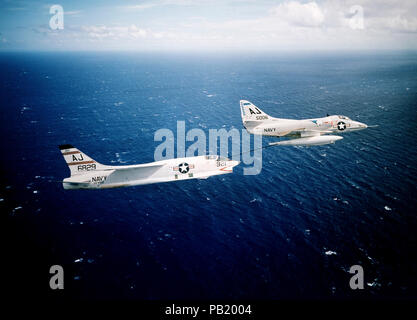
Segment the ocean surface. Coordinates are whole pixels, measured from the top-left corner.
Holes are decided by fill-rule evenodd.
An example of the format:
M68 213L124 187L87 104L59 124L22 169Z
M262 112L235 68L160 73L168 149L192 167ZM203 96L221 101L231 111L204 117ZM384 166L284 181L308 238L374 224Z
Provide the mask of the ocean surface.
M0 128L1 132L0 183L0 202L5 250L2 255L2 264L6 266L10 292L20 296L89 299L297 299L417 298L417 187L417 54L408 52L354 53L254 54L197 54L91 53L0 53ZM272 116L295 119L321 117L327 114L341 114L373 126L359 132L347 133L334 145L311 147L278 147L263 149L262 170L259 175L244 175L242 163L232 173L203 180L193 180L108 190L64 190L60 182L70 174L58 148L58 144L71 143L99 162L106 164L134 164L154 161L154 150L162 142L154 141L155 130L166 128L176 133L177 121L185 121L186 129L242 129L239 106L239 99L247 99ZM49 289L49 267L56 264L64 266L65 289L58 292ZM351 265L362 265L365 277L365 290L350 290ZM275 138L263 138L263 145L273 142Z

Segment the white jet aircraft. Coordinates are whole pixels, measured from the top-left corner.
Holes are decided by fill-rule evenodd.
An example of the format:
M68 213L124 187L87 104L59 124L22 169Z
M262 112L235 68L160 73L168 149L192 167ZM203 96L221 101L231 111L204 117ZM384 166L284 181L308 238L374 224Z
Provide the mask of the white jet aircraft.
M231 160L215 155L188 157L165 160L144 164L133 165L113 166L104 165L97 162L71 145L66 144L59 146L63 156L69 167L71 176L63 180L63 185L64 189L98 189L122 187L148 184L193 179L205 179L211 176L232 173L234 168L240 162Z
M352 120L346 116L334 115L321 118L299 120L275 118L268 115L250 102L242 99L240 102L242 122L247 131L252 134L280 137L288 137L288 140L271 143L269 145L311 146L316 145L323 145L333 143L338 140L344 139L340 136L334 135L326 135L333 133L341 133L360 130L367 128L367 124Z

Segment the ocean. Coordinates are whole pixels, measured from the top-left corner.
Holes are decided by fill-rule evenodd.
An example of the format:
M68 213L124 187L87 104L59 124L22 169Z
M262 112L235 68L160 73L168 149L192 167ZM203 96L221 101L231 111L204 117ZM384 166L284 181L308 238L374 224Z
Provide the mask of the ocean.
M1 157L0 206L3 218L5 251L2 260L8 271L9 292L18 296L76 299L372 299L417 297L416 177L417 173L417 54L412 52L246 53L144 53L88 52L82 53L11 52L0 54ZM262 151L262 171L257 175L243 175L243 164L234 168L234 173L211 178L107 190L64 190L60 182L70 174L58 148L60 144L72 144L102 164L134 164L154 161L154 150L162 142L154 141L154 133L163 127L176 133L177 121L184 121L187 129L242 129L239 99L249 100L271 116L296 119L320 117L330 114L340 114L373 126L359 132L346 133L337 144L313 147L271 147ZM65 290L49 290L49 268L61 264L65 273ZM364 290L352 290L349 285L352 265L361 265L364 271L365 285ZM265 145L277 139L264 137Z

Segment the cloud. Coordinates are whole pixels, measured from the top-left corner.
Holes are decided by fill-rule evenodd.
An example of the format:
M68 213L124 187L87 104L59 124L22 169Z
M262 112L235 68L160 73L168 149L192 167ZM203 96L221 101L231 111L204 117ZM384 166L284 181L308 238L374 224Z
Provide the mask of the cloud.
M50 30L46 24L32 29L37 33L31 41L53 45L55 41L65 44L70 48L75 44L82 49L94 44L97 49L96 41L100 41L100 48L135 49L152 49L157 48L170 50L179 49L219 50L223 49L240 50L275 50L288 49L293 50L306 49L310 50L331 49L417 49L417 0L404 0L400 3L389 0L381 0L377 2L369 0L291 0L273 4L268 1L262 1L254 3L241 0L210 1L166 0L157 0L153 2L142 2L132 6L139 10L145 10L155 7L153 11L135 15L134 11L128 15L123 11L114 10L114 15L109 16L106 8L97 13L106 13L102 19L92 11L82 8L92 16L85 15L85 20L76 19L80 25L74 25L68 18L63 31ZM162 5L181 5L181 16L172 15L170 10L159 10ZM78 15L81 10L65 12L70 15ZM13 37L7 34L8 41L14 41Z
M78 15L82 12L81 10L67 11L64 10L64 14L67 15Z
M383 31L383 30L395 33L417 33L417 1L403 1L401 5L390 2L382 2L383 4L380 8L376 8L373 3L364 4L365 22L368 28Z
M342 28L352 28L352 21L356 19L362 15L364 32L373 32L386 33L387 37L390 33L417 32L417 1L413 0L404 0L400 2L389 0L372 1L368 0L346 0L344 1L329 1L325 2L321 5L325 14L325 23L327 27Z
M389 18L386 22L386 26L391 30L401 32L417 32L417 18L408 18L398 15L397 16Z
M203 0L155 0L153 1L145 2L140 4L123 6L122 8L132 10L145 10L151 8L170 5L177 6L195 6L210 2Z
M128 27L122 26L116 26L110 27L102 25L103 26L84 26L80 29L87 34L88 37L96 39L111 39L115 40L120 39L131 39L146 38L148 34L146 30L138 27L134 24Z
M347 0L343 1L339 0L330 0L319 3L315 2L310 2L302 3L298 1L290 1L282 3L270 10L271 14L280 20L293 27L321 27L328 31L333 28L340 29L341 33L343 29L366 29L369 31L401 33L402 32L417 32L417 2L412 0L407 0L400 2L388 0L374 1L364 0L360 1L356 0Z
M319 26L323 24L325 18L324 13L321 9L316 2L301 3L296 1L289 1L291 2L286 2L279 5L270 11L275 15L275 18L285 21L291 25L309 27L315 27Z
M143 10L158 6L161 4L154 2L156 3L146 3L135 5L125 6L121 8L129 9L138 10Z

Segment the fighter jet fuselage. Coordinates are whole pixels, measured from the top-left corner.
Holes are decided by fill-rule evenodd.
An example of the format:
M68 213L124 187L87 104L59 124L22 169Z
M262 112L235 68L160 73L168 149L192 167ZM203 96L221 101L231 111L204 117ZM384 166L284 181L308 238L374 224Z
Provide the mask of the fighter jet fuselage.
M335 135L327 135L334 133L338 134L346 132L361 130L367 128L367 124L352 120L345 116L337 115L327 116L322 118L318 118L298 120L277 118L272 117L265 113L250 102L242 99L240 102L242 121L247 131L252 134L262 135L266 136L283 137L290 138L288 140L272 143L278 145L320 145L332 143L343 138Z
M214 155L190 157L172 159L159 161L145 164L118 166L110 166L101 164L97 162L71 145L61 145L60 150L70 169L71 176L63 180L63 185L64 189L98 189L122 187L166 182L193 179L205 179L211 176L225 174L233 172L233 167L239 164L239 162Z

